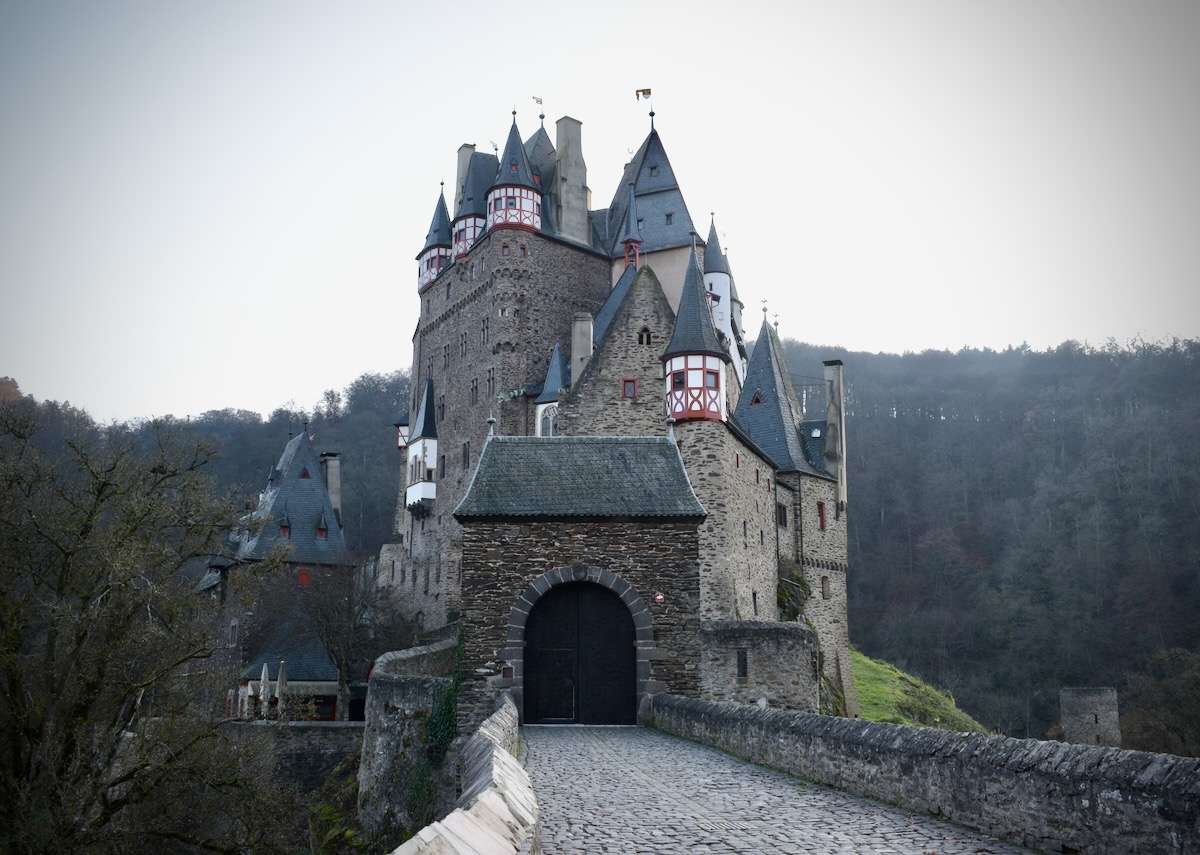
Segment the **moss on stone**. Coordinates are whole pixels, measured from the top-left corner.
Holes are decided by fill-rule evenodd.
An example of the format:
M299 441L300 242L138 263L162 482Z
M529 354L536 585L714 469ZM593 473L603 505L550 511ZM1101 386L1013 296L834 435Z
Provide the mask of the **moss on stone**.
M859 651L852 648L851 655L853 674L859 697L861 717L871 721L933 727L956 731L989 732L986 728L958 707L950 694L932 686L888 663L868 657Z

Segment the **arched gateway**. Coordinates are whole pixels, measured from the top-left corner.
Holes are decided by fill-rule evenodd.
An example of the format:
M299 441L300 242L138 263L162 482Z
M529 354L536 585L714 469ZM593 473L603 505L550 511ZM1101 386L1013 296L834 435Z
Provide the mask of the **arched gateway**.
M539 598L526 620L524 646L524 720L533 723L631 724L636 720L637 686L635 625L629 610L617 594L597 582L572 582L552 588Z

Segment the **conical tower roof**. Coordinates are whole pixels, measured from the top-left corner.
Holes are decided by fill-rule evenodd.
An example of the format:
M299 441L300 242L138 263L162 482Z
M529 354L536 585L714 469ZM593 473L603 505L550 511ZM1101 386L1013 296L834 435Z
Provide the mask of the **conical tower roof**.
M455 219L466 216L485 216L488 191L498 169L498 160L494 154L473 152L469 161L466 175L464 179L461 198L455 212Z
M557 403L559 390L569 385L568 370L559 343L556 342L549 360L546 375L541 392L535 400L535 404Z
M415 419L412 420L410 442L420 439L437 439L437 432L434 408L434 394L432 380L427 378Z
M711 222L703 258L704 266L704 273L723 273L730 276L729 266L721 247L715 226L715 220Z
M682 289L672 337L663 356L664 360L673 356L687 354L706 354L717 356L728 362L731 358L721 343L714 325L696 253L693 252Z
M501 186L517 186L540 189L533 179L533 173L517 126L514 111L513 120L494 181L489 189Z
M435 208L434 214L423 246L417 257L418 258L430 249L437 247L444 247L448 248L452 246L452 236L450 219L445 199L444 192L440 192Z
M631 180L628 184L628 197L625 224L621 239L622 244L633 242L641 243L641 234L637 219L635 196L635 184Z

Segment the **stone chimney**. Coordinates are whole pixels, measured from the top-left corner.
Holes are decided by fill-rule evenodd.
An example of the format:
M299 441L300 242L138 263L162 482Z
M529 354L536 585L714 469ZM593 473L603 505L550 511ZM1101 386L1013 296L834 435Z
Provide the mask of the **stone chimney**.
M590 243L590 230L588 220L589 191L587 185L587 169L582 155L581 136L581 122L569 116L563 116L556 122L556 164L557 186L554 190L557 198L556 222L561 235L580 243Z
M340 462L338 452L323 452L320 456L320 462L323 478L330 498L331 504L337 518L339 527L342 523L342 512Z
M571 342L571 388L576 385L593 352L593 318L589 313L579 312L574 314Z
M843 366L842 360L823 361L827 393L826 439L824 447L826 460L834 467L838 480L837 499L840 510L845 510L847 502L847 457L845 423L845 400Z
M451 218L455 215L461 204L464 191L464 184L471 157L475 151L475 145L463 143L458 149L456 179L454 189L454 200Z

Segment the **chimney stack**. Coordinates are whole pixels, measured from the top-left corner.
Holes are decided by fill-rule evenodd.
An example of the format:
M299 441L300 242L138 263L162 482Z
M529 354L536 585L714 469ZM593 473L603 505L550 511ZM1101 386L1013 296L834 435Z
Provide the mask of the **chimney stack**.
M577 242L588 244L590 240L590 229L588 221L588 209L590 205L586 165L582 154L581 133L581 122L569 116L564 116L557 120L555 150L557 187L553 188L558 198L557 225L561 235Z
M593 318L589 313L579 312L574 314L571 343L571 388L577 383L593 352Z
M823 361L827 392L827 404L825 452L826 459L834 464L837 478L837 498L839 510L845 510L847 502L847 485L846 480L847 470L845 418L845 399L843 365L842 361L838 359Z
M320 456L320 461L323 477L338 524L342 526L341 478L340 473L340 460L337 452L323 452Z
M464 191L464 184L471 157L475 151L475 145L463 143L459 148L457 154L457 169L453 205L451 212L452 217L456 215L461 204Z

